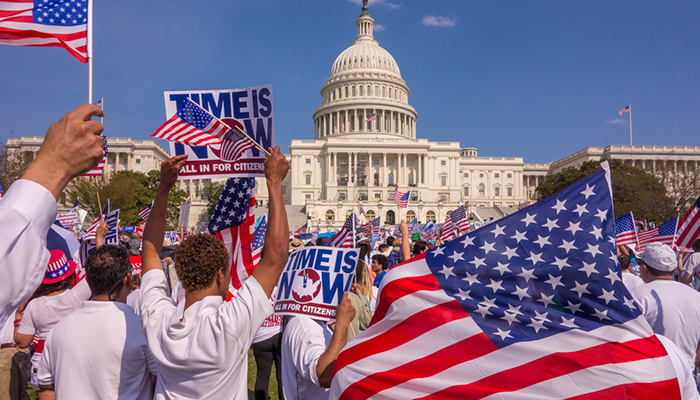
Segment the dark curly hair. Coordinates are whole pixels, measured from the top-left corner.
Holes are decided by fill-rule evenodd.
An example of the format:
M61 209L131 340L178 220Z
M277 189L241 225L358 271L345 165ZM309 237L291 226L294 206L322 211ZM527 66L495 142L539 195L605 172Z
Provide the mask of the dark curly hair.
M34 299L48 295L52 293L57 292L63 291L71 288L74 282L76 274L73 271L69 276L62 280L53 284L49 284L41 283L29 299L28 302L32 301Z
M124 284L124 278L131 273L132 267L127 252L119 247L110 245L105 245L99 247L89 254L85 263L86 280L91 290L93 296L97 296L106 294L111 295L121 290Z
M184 289L188 291L196 291L204 289L211 285L218 271L229 267L229 255L223 243L214 236L207 234L196 234L188 237L179 245L175 253L175 266L177 275L181 282Z

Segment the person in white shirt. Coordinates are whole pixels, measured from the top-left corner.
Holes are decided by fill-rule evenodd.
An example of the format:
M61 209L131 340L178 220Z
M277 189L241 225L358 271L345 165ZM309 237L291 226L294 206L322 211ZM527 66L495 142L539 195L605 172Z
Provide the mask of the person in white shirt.
M347 334L350 323L355 315L356 311L346 292L336 310L336 322L332 331L326 322L318 321L306 316L301 315L292 317L284 328L282 343L282 378L284 395L286 400L325 400L329 398L333 369L339 353L347 343Z
M283 399L281 377L281 348L282 316L278 314L274 314L265 320L254 336L252 343L252 347L256 366L256 379L254 389L254 396L256 400L268 400L269 383L273 361L276 368L276 377L278 384L278 395L279 399ZM275 288L273 294L270 298L271 303L273 306L277 295L277 288Z
M139 318L126 303L126 298L132 287L131 265L126 252L115 246L102 246L91 253L85 263L86 279L92 294L91 300L82 302L81 307L58 322L48 334L38 367L37 380L41 390L48 394L55 392L55 399L124 399L145 400L153 398L153 380L156 373L155 364L150 356Z
M70 259L69 261L61 249L50 251L51 257L43 282L29 300L25 307L20 307L16 313L16 318L21 321L15 330L14 337L18 347L25 348L32 344L35 336L38 340L34 347L34 353L31 359L31 382L36 392L40 390L37 380L37 369L49 331L62 319L79 307L83 301L90 298L90 289L85 278L72 288L76 276L75 271L77 264Z
M683 277L682 283L691 283L696 290L700 290L700 237L693 242L691 247L693 251L689 256L683 267L684 272ZM679 262L680 264L687 253L687 249L685 247L681 247L679 254Z
M289 169L289 163L281 153L277 146L263 164L269 195L269 218L264 250L265 256L231 301L224 303L230 285L230 265L229 256L222 242L211 235L201 234L191 235L181 243L175 254L175 269L185 291L185 300L176 305L166 294L167 281L159 258L165 232L165 218L168 194L178 179L179 170L186 162L187 155L176 156L161 164L161 180L144 233L142 254L143 268L140 302L140 315L149 349L156 363L158 372L154 399L247 399L247 354L254 336L266 318L274 313L269 298L278 281L288 257L288 226L282 191L282 182Z
M617 246L618 260L620 264L622 273L622 281L623 283L631 294L635 288L644 285L644 281L639 277L633 274L630 269L632 263L631 260L634 255L633 251L629 247L625 246Z
M643 314L654 332L665 336L678 346L685 355L689 365L694 366L700 365L698 353L698 347L700 343L700 294L689 286L673 280L673 274L677 266L676 254L668 245L657 243L650 243L641 254L642 264L640 269L642 278L646 283L634 290L633 295Z
M49 128L39 153L23 175L21 179L12 184L0 201L0 277L0 327L4 324L7 318L31 295L41 282L49 259L49 252L46 248L46 239L49 228L56 218L57 200L63 190L71 179L84 173L95 167L102 158L103 139L99 136L105 127L98 121L91 121L92 116L103 117L104 113L100 107L90 104L84 104L62 117Z
M30 374L30 360L29 349L22 349L18 348L14 340L13 319L7 319L5 324L0 327L0 400L8 400L21 398L26 389Z

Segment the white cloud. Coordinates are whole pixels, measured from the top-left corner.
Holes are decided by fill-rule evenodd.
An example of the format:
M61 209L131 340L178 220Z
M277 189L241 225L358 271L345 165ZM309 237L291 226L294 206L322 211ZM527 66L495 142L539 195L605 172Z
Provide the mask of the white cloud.
M382 5L387 7L391 9L397 9L401 7L403 5L399 4L392 3L386 0L369 0L368 5L369 6L378 5ZM351 2L360 6L363 4L362 0L348 0Z
M374 31L379 32L384 31L385 29L385 27L383 25L379 24L374 24L373 27Z
M618 119L620 118L606 121L607 124L628 124L628 121L623 119Z
M428 26L447 27L451 27L456 25L456 19L439 16L427 15L422 20L423 25Z

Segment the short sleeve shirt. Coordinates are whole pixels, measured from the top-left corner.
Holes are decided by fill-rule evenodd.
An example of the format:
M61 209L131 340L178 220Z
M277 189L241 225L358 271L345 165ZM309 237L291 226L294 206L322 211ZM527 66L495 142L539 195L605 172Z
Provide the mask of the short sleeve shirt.
M141 319L149 349L156 363L158 371L155 399L247 399L247 353L256 332L266 318L273 314L271 303L259 283L252 277L246 280L234 298L225 304L220 296L209 296L193 304L186 311L184 301L177 305L166 295L167 282L164 272L158 269L148 271L143 275L139 303Z
M332 330L324 323L305 316L294 316L289 322L284 330L282 342L282 382L286 400L321 400L328 399L330 390L320 386L316 372L317 361L325 351L330 343L332 336Z

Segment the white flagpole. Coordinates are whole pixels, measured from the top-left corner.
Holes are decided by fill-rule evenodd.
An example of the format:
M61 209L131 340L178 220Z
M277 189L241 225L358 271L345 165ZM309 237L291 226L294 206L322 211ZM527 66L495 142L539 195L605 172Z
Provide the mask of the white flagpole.
M629 110L630 128L630 146L632 146L632 120L631 115L632 117L632 112L631 103L629 104L630 112Z
M87 31L87 50L89 73L89 103L92 104L93 94L93 73L92 52L93 26L92 22L93 12L93 0L88 0Z

